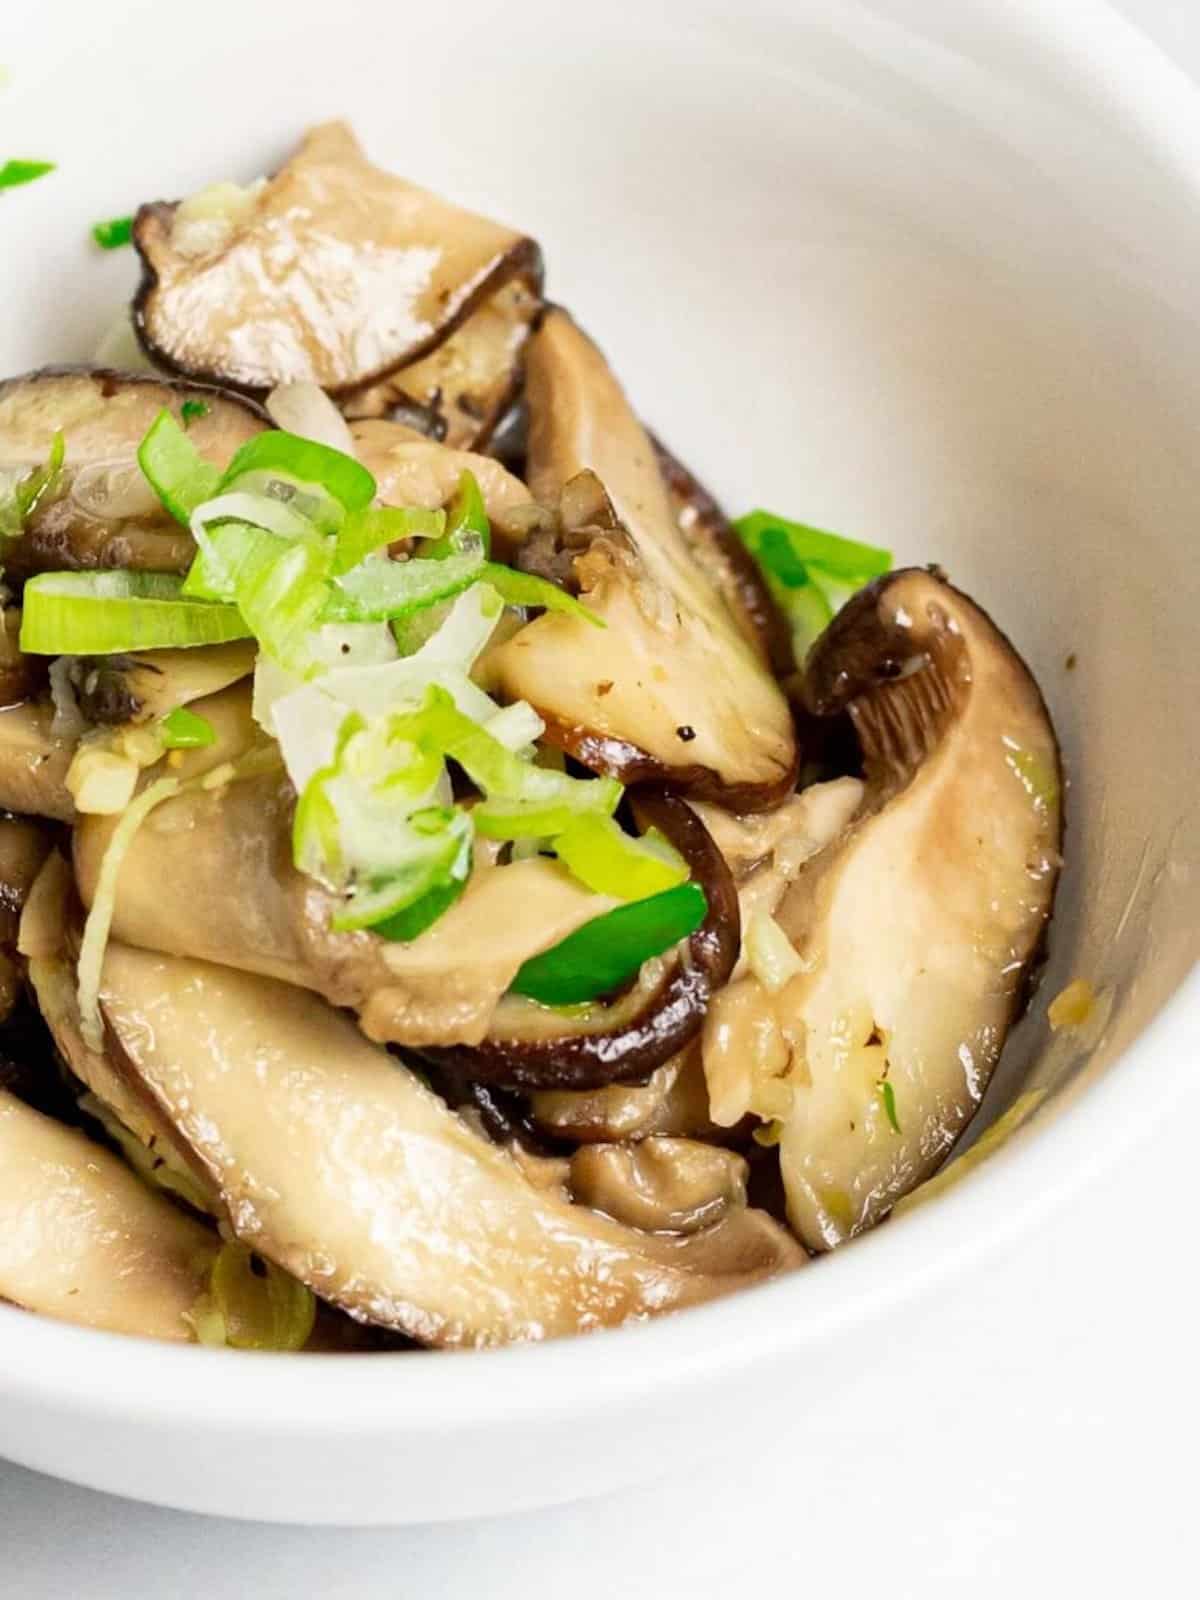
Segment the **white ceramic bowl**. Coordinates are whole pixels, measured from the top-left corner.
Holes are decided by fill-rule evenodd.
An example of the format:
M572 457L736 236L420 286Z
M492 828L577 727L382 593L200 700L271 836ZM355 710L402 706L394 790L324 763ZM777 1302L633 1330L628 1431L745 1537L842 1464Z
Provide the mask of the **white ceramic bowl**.
M1068 861L1043 997L1012 1041L985 1109L990 1121L1032 1084L1048 1091L1019 1135L951 1192L798 1277L651 1326L549 1346L474 1355L280 1358L141 1344L0 1310L0 1451L27 1464L124 1494L225 1514L317 1522L402 1522L546 1504L675 1468L744 1437L768 1396L803 1371L808 1393L836 1393L877 1346L885 1319L938 1281L965 1275L1099 1164L1114 1170L1136 1125L1169 1112L1198 1056L1200 984L1191 976L1200 924L1197 667L1200 362L1200 110L1187 82L1103 5L978 0L637 5L316 3L163 5L7 2L2 155L56 158L54 178L0 200L0 371L86 356L131 280L129 255L102 258L87 244L86 224L138 201L268 169L306 122L348 113L377 159L459 200L520 222L545 243L551 287L603 341L643 411L736 509L763 502L943 565L1010 630L1038 674L1057 717L1072 775ZM1089 1038L1048 1037L1044 998L1082 973L1112 1002Z

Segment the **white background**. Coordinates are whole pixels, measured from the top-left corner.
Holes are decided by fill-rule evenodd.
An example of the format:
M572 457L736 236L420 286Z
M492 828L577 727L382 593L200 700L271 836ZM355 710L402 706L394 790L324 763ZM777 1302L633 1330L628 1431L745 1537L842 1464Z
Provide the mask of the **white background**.
M968 1583L972 1600L1137 1594L1164 1600L1200 1594L1196 1452L1200 1428L1200 1325L1194 1228L1195 1132L1187 1115L1157 1130L1120 1172L1101 1181L988 1277L884 1333L871 1372L802 1426L790 1419L790 1395L763 1393L761 1443L754 1455L700 1467L686 1479L580 1506L502 1520L383 1532L296 1530L220 1522L128 1504L0 1464L0 1593L25 1600L156 1596L174 1600L321 1596L467 1597L707 1597L748 1595L925 1596ZM1123 0L1122 8L1200 76L1200 0Z

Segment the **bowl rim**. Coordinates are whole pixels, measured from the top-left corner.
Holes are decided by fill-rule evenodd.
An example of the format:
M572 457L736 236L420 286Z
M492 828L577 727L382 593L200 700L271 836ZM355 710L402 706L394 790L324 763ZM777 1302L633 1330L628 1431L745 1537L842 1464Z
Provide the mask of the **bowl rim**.
M901 1302L927 1294L965 1265L985 1263L1152 1131L1187 1093L1200 1046L1200 968L1198 961L1143 1030L1100 1079L1055 1112L1035 1117L949 1193L869 1234L832 1262L651 1322L538 1344L474 1351L455 1361L436 1351L377 1354L370 1361L342 1354L289 1355L213 1350L119 1335L54 1320L0 1303L0 1397L92 1417L204 1431L267 1430L277 1437L351 1434L363 1436L486 1427L517 1417L582 1421L652 1393L660 1404L701 1381L721 1382L782 1357L793 1358ZM1106 0L1086 0L1077 10L1048 11L1035 0L1022 0L1011 26L1100 99L1131 136L1152 147L1180 183L1200 195L1200 95L1189 76Z

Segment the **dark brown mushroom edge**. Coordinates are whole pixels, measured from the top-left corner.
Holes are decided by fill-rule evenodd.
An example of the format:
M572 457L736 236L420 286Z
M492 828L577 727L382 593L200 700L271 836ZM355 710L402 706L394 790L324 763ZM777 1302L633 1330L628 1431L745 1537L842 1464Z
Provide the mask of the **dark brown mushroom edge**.
M371 166L343 123L315 127L273 177L140 208L134 234L143 274L132 319L154 371L51 367L0 382L0 496L65 448L65 458L0 549L0 1301L111 1331L248 1348L351 1352L484 1346L588 1332L679 1310L792 1271L878 1222L945 1160L976 1112L1042 952L1061 862L1061 769L1051 721L1031 673L988 616L935 569L901 569L850 595L800 663L773 592L715 498L640 419L604 355L565 309L544 301L537 242ZM35 656L21 651L22 615L51 571L185 573L196 547L141 476L138 447L164 409L211 467L276 425L353 455L375 480L374 507L454 512L473 478L489 529L493 597L475 583L425 613L324 627L322 666L305 681L272 658L265 639ZM461 745L438 746L432 803L467 829L461 884L414 933L344 916L364 882L312 866L295 845L310 769L299 770L275 710L364 645L352 709L365 719L418 708L430 682L480 730L502 717L522 773L547 773L570 815L613 816L621 849L686 891L695 914L652 947L641 943L571 1000L530 987L527 971L647 892L607 878L602 893L554 830L489 832L480 819L495 796ZM428 646L418 689L376 704L371 675ZM439 630L454 618L479 644L464 656L438 653ZM388 575L422 552L405 536L373 555ZM163 725L183 712L205 737L178 746Z

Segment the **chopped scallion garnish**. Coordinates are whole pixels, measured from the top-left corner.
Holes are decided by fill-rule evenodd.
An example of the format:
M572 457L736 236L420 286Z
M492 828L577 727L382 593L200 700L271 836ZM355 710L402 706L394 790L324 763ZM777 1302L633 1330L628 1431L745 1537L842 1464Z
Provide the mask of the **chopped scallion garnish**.
M799 523L760 509L741 518L735 525L737 533L762 570L772 594L792 627L794 651L799 661L850 595L891 568L892 558L890 552Z
M19 647L27 653L52 655L103 654L159 648L199 646L250 637L252 631L234 606L187 600L181 597L182 580L174 575L117 570L104 572L52 572L35 575L25 585Z
M198 420L210 414L211 407L208 401L189 399L182 403L180 412L182 424L185 430L190 426L191 422Z
M169 750L182 750L204 748L214 744L216 736L214 728L208 720L184 707L177 707L161 720L158 726L158 735L163 748Z
M898 1119L894 1087L890 1081L885 1078L879 1081L878 1087L887 1119L894 1133L900 1134L902 1130Z
M131 215L124 216L96 222L91 229L92 238L102 249L109 250L120 248L130 243L132 239L134 217Z
M0 166L0 190L8 189L24 185L52 172L56 169L56 164L52 162L11 159Z

